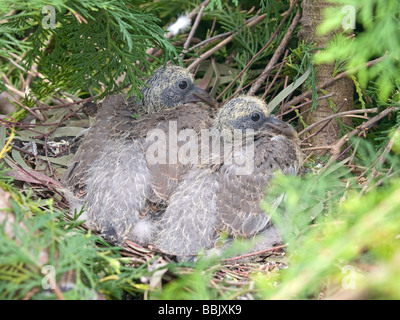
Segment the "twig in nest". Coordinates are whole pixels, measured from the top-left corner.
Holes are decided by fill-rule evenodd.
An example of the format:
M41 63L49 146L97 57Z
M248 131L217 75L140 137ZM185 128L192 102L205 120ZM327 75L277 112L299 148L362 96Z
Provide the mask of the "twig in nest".
M190 44L197 29L203 14L205 7L208 5L209 1L205 1L201 4L199 12L196 18L192 28L183 46L184 49L181 54L181 58L183 58Z
M238 260L249 257L262 254L263 253L274 251L276 251L280 249L284 248L287 246L284 244L282 245L281 245L270 248L265 249L260 251L247 254L231 258L223 259L220 260L225 262L229 261L233 261Z
M236 81L252 64L270 45L277 35L289 15L294 8L294 6L289 9L289 10L280 23L277 28L271 36L269 40L264 46L262 49L257 52L247 64L234 79L223 91L217 98L217 100L223 96L223 95ZM272 69L271 67L276 64L276 62L278 59L280 55L278 55L273 62L271 58L271 60L268 64L266 68L260 77L264 78L262 79L261 83L266 80L264 79L268 76L267 75ZM252 94L250 93L252 89L251 88L248 94ZM264 72L267 70L269 72ZM252 88L253 88L254 84L253 84Z
M27 111L31 114L38 120L41 122L45 121L45 119L39 116L40 115L33 111L32 109L27 107L20 103L16 100L12 101L22 108Z
M232 34L227 38L222 41L217 45L201 55L196 59L194 61L191 65L187 67L188 71L192 71L203 61L208 58L224 46L233 40L235 34ZM256 17L258 18L253 19L250 21L248 20L245 25L248 27L252 27L264 20L267 16L267 14L263 14L263 15Z
M187 52L192 51L198 48L219 40L219 39L227 37L233 34L231 33L233 32L227 32L225 33L219 34L204 40L193 46L189 48L188 48Z
M332 147L330 146L318 146L316 147L302 148L302 151L311 151L326 150L331 150Z
M281 63L277 72L273 79L269 85L265 87L265 89L264 93L262 97L262 100L264 100L271 89L273 85L274 85L280 74L284 64L289 51L287 50L286 49L285 54L282 63ZM264 70L263 74L265 72ZM263 76L263 75L264 74L260 75Z
M301 142L303 142L309 139L314 136L318 135L322 130L324 130L333 119L334 118L332 118L328 120L318 131L313 134L312 134L306 138ZM343 107L348 100L346 99L344 99L344 100L337 110L336 109L335 115L337 116L339 112ZM306 129L309 130L310 130L309 127L305 129L300 133L304 133ZM315 125L314 123L313 125Z
M300 135L298 136L302 135L316 126L317 126L326 121L330 121L335 118L341 117L345 115L352 115L364 113L376 113L378 112L378 108L373 108L369 109L365 109L355 110L346 111L334 114L323 119L317 122L312 124L297 134ZM304 141L308 140L310 136L303 140Z
M58 300L65 300L64 296L63 295L61 290L57 284L55 284L55 286L54 290L53 290Z
M46 135L45 138L44 145L45 157L47 165L48 169L49 167L51 177L55 177L53 169L51 164L48 158L48 137L50 136Z
M336 81L345 77L357 71L358 70L362 67L366 67L367 68L382 61L385 57L380 57L380 58L370 61L363 66L355 68L351 70L342 72L333 78L327 80L323 83L316 87L316 91L318 91L327 87ZM304 99L309 97L312 95L312 91L310 90L294 98L288 102L286 102L284 106L284 110L289 110L291 106L293 106L299 103Z
M4 76L3 75L3 79L5 83L5 85L7 89L21 98L25 98L25 94L21 91L15 88L9 83L8 79Z
M200 8L203 6L205 7L209 2L209 0L205 0L207 1L203 1L201 5L192 10L186 17L192 20ZM157 48L150 48L146 50L147 57L145 58L149 61L151 61L153 60L152 56L154 55L157 50ZM173 33L172 32L168 32L165 36L167 39L171 39L173 37Z
M285 115L290 113L295 110L300 109L302 107L312 103L313 101L311 100L309 100L295 107L290 108L290 109L285 111L282 115ZM317 97L317 101L328 98L333 96L333 94L331 93L320 97Z
M32 110L49 110L57 108L61 108L68 107L81 103L91 101L98 97L98 95L95 96L79 100L73 102L60 104L52 106L34 107L30 109Z
M71 113L68 114L64 117L57 123L53 124L55 125L55 128L54 128L47 133L43 134L36 139L38 139L45 138L43 137L49 136L57 130L63 123L64 122L72 116L77 114L83 107L82 105L75 110L71 110Z
M256 79L253 79L252 81L242 88L240 87L241 85L240 83L239 86L237 90L226 100L223 101L220 105L220 107L225 104L231 100L241 92L248 88L249 87L256 81L257 81L257 77ZM278 67L283 65L286 62L284 61L281 62L274 66L273 67L272 69L274 69Z
M85 18L75 11L72 11L73 14L77 20L79 24L86 23L84 24L88 24L88 22Z
M346 142L352 137L358 134L363 133L371 127L377 122L392 112L400 108L399 106L395 106L387 109L381 112L377 115L364 123L363 124L344 136L340 139L329 146L330 151L331 153L331 157L328 162L325 168L329 167L329 165L340 157L341 153L341 149ZM367 109L363 109L364 112Z
M299 22L301 17L301 13L299 11L295 16L290 26L281 43L278 47L271 59L265 68L262 74L252 86L249 91L247 95L254 95L259 88L260 88L262 84L265 80L268 74L272 69L272 66L275 65L282 54L288 43L296 27ZM284 22L285 18L281 21Z
M364 194L368 191L371 181L378 176L379 172L375 167L383 165L386 160L386 156L388 155L392 148L398 135L400 134L400 128L399 126L393 136L387 144L385 148L381 154L377 159L372 165L372 173L368 180L364 185L360 193L360 196ZM362 173L360 177L364 176L369 169L369 167L367 170Z

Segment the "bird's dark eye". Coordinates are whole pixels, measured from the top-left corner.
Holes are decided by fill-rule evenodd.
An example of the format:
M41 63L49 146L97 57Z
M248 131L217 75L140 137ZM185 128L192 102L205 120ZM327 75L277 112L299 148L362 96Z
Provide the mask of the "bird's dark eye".
M255 122L259 121L261 117L259 113L255 112L251 114L251 120Z
M184 90L185 89L186 89L188 85L187 81L183 81L185 80L181 81L180 81L178 85L180 89Z

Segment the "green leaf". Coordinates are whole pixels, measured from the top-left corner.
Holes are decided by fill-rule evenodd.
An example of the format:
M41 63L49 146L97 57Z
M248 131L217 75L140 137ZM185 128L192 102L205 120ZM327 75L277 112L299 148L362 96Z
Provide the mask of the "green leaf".
M270 110L271 113L275 108L280 103L296 89L302 84L303 84L310 74L312 70L310 67L301 77L291 84L289 85L283 90L267 105Z

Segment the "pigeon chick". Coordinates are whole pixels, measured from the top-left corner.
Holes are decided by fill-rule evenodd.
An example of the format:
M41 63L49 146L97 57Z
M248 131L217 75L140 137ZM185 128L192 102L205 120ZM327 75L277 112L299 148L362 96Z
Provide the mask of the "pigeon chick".
M159 232L154 244L163 251L175 255L195 255L202 249L209 249L213 247L220 232L224 231L231 237L251 238L264 231L272 242L278 241L279 237L274 230L265 231L271 227L270 217L259 206L264 197L264 193L276 171L286 174L297 174L301 168L302 158L296 131L288 124L270 116L266 104L256 97L242 96L229 101L220 111L211 129L211 139L215 142L209 142L205 149L212 149L219 142L221 147L219 151L213 151L209 161L193 167L184 177L170 200L168 207L159 222Z
M84 212L81 217L91 227L100 231L107 240L119 244L128 239L145 245L150 239L153 231L152 224L146 219L139 221L140 215L151 201L157 204L166 200L186 167L170 163L157 164L148 164L146 157L147 142L146 137L148 132L155 129L168 130L170 121L174 122L177 128L188 128L199 130L209 126L209 118L206 112L193 103L202 102L215 107L215 100L208 93L194 85L192 75L184 68L173 66L157 69L142 90L143 99L136 103L131 99L127 101L123 94L111 96L104 101L93 126L88 133L62 179L72 211L80 211L84 205ZM141 114L138 120L134 118L135 113Z

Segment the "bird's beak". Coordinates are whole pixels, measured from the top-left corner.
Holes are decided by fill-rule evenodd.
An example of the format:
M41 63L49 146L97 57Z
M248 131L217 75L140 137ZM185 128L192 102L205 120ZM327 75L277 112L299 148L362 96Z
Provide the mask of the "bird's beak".
M195 87L187 94L182 102L185 103L190 103L201 102L205 103L210 106L210 107L215 108L217 107L217 103L215 99L210 96L206 91L201 89L197 87Z
M269 129L277 133L285 136L291 139L293 139L297 138L297 133L295 129L289 124L285 122L270 116L266 118L266 122L265 123L268 128Z

